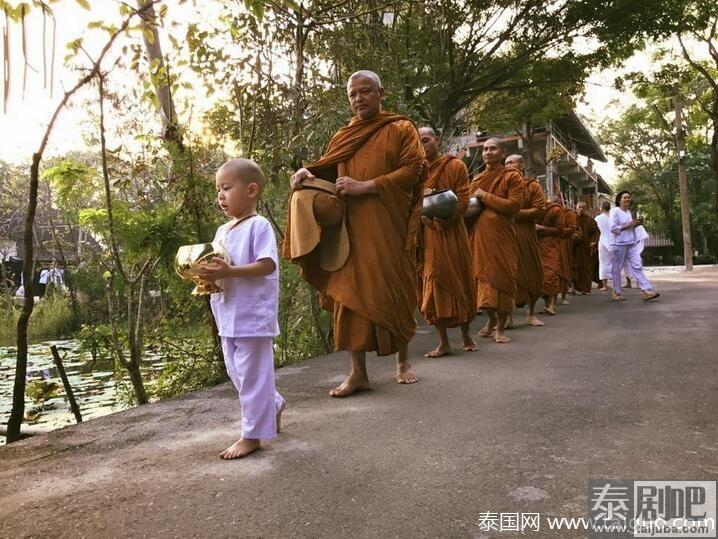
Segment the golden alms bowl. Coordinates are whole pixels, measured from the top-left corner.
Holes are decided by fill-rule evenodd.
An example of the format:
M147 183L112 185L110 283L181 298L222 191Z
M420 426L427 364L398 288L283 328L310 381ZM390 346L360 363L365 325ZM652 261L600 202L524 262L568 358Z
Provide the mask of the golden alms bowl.
M200 267L204 264L210 263L213 258L221 258L230 264L230 257L224 248L219 243L206 243L204 244L198 244L181 246L178 250L174 262L174 267L177 274L182 278L194 282L196 286L191 295L204 295L223 291L216 283L203 280L199 277Z

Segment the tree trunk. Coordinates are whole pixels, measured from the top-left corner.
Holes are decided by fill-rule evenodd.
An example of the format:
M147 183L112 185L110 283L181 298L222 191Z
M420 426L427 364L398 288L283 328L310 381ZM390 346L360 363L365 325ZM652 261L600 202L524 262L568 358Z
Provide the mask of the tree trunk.
M18 319L16 341L17 346L16 365L13 392L13 403L9 419L6 440L8 444L21 438L20 428L24 417L27 368L28 338L28 331L29 321L34 308L33 269L34 265L33 236L33 231L37 202L39 179L39 167L43 152L38 152L33 154L30 174L30 186L28 204L26 213L23 243L24 248L23 271L24 288L25 294L23 308ZM48 128L48 133L52 126L52 122Z
M143 10L142 21L143 39L148 60L150 64L150 73L152 81L159 104L159 110L163 124L163 140L174 143L181 149L183 145L182 137L177 120L176 113L171 93L170 80L161 47L157 25L156 13L152 1L138 0L138 8Z
M143 405L148 403L148 400L142 377L139 365L131 360L128 365L127 368L137 401L138 405Z
M686 167L684 162L685 156L685 133L683 127L682 104L678 95L674 96L675 122L675 126L676 132L675 137L678 160L679 189L680 199L682 231L682 237L684 257L684 263L686 271L693 271L693 254L691 233L690 210L688 194L688 183Z
M711 168L712 174L715 184L714 200L713 201L715 210L718 210L718 92L714 92L714 96L712 108L713 114L712 120L713 126L713 130L711 139L710 150Z

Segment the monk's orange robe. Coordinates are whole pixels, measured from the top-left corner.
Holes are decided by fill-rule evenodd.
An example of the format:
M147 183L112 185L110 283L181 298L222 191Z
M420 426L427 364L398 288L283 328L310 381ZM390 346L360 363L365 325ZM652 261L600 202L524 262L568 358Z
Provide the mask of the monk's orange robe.
M576 212L568 208L564 208L564 224L560 246L561 264L559 275L560 279L560 291L563 295L568 291L573 280L573 247L574 235L577 231Z
M535 227L536 223L540 222L544 215L546 202L543 190L538 181L526 178L521 209L515 218L518 247L518 267L517 290L515 300L515 304L520 307L528 303L533 304L541 297L543 290L543 271L539 249L538 238Z
M470 198L468 170L461 160L453 156L441 155L431 163L429 169L429 176L425 187L433 189L450 189L457 195L459 202L455 215L445 221L441 230L423 224L421 231L421 243L419 249L421 268L420 311L428 323L434 325L438 323L446 327L454 327L468 323L474 318L476 293L473 279L467 232L463 217Z
M590 245L593 243L597 244L600 235L600 231L595 221L590 215L584 213L577 216L577 227L580 232L581 238L574 243L574 285L577 291L583 293L590 293L592 286L594 270L595 246Z
M539 249L543 271L543 297L556 296L560 290L560 252L561 236L563 232L564 224L564 213L562 208L559 204L553 203L549 203L546 207L544 216L539 224L554 230L542 231L538 232L539 244Z
M471 194L475 193L478 189L483 189L488 194L482 198L484 209L475 220L470 231L470 244L473 272L477 285L477 309L491 309L507 314L513 310L517 278L518 250L514 217L520 210L524 188L524 180L520 173L512 169L501 167L483 172L471 182Z
M360 351L377 351L378 355L388 355L406 346L415 333L416 325L414 314L417 304L416 236L419 229L423 186L426 171L424 153L415 125L407 118L388 112L383 112L365 121L355 117L333 137L323 158L307 167L316 177L331 181L344 175L359 181L374 180L378 193L359 196L345 196L346 223L351 249L344 267L328 273L320 268L318 249L293 261L299 264L301 275L321 293L323 307L333 312L335 350ZM286 240L283 251L284 258L292 258Z

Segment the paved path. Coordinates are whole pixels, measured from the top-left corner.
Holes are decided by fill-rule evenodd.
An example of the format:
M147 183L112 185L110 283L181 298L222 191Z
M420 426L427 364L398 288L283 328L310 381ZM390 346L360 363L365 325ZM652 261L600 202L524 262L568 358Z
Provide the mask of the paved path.
M325 392L341 380L347 364L341 355L329 355L278 371L278 384L288 401L284 433L261 452L242 461L224 462L215 456L230 441L240 413L233 389L226 385L99 419L0 448L0 537L36 536L139 537L339 536L360 537L517 537L516 533L495 534L482 531L477 524L480 512L520 512L556 516L585 516L588 477L635 479L718 479L718 377L718 268L704 268L692 275L671 273L652 277L664 295L655 303L643 303L637 290L626 290L627 302L615 305L604 294L577 298L540 330L523 326L509 332L514 343L499 346L483 339L479 352L414 362L421 381L410 387L391 383L391 360L372 358L369 365L375 389L371 392L343 400L330 399ZM430 328L423 327L411 346L415 358L435 344ZM543 521L539 532L528 532L524 537L585 537L585 533L547 531Z

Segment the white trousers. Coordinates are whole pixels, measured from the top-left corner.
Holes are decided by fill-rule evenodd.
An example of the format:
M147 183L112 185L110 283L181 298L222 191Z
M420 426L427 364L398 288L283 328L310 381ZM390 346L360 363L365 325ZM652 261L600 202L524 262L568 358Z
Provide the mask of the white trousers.
M227 373L237 389L242 410L242 438L271 440L276 437L276 416L285 401L275 388L275 378L273 358L273 337L221 337Z
M611 254L610 249L603 244L599 242L599 248L598 252L599 258L599 279L603 280L607 280L612 278L612 265Z
M636 279L636 276L630 266L627 260L623 266L623 271L627 277L632 279ZM643 252L644 248L644 241L642 240L637 243L638 253L639 255Z
M640 254L641 248L640 243L629 245L611 245L613 287L616 294L621 294L621 273L625 263L630 270L638 285L643 291L652 290L652 286L645 275Z

